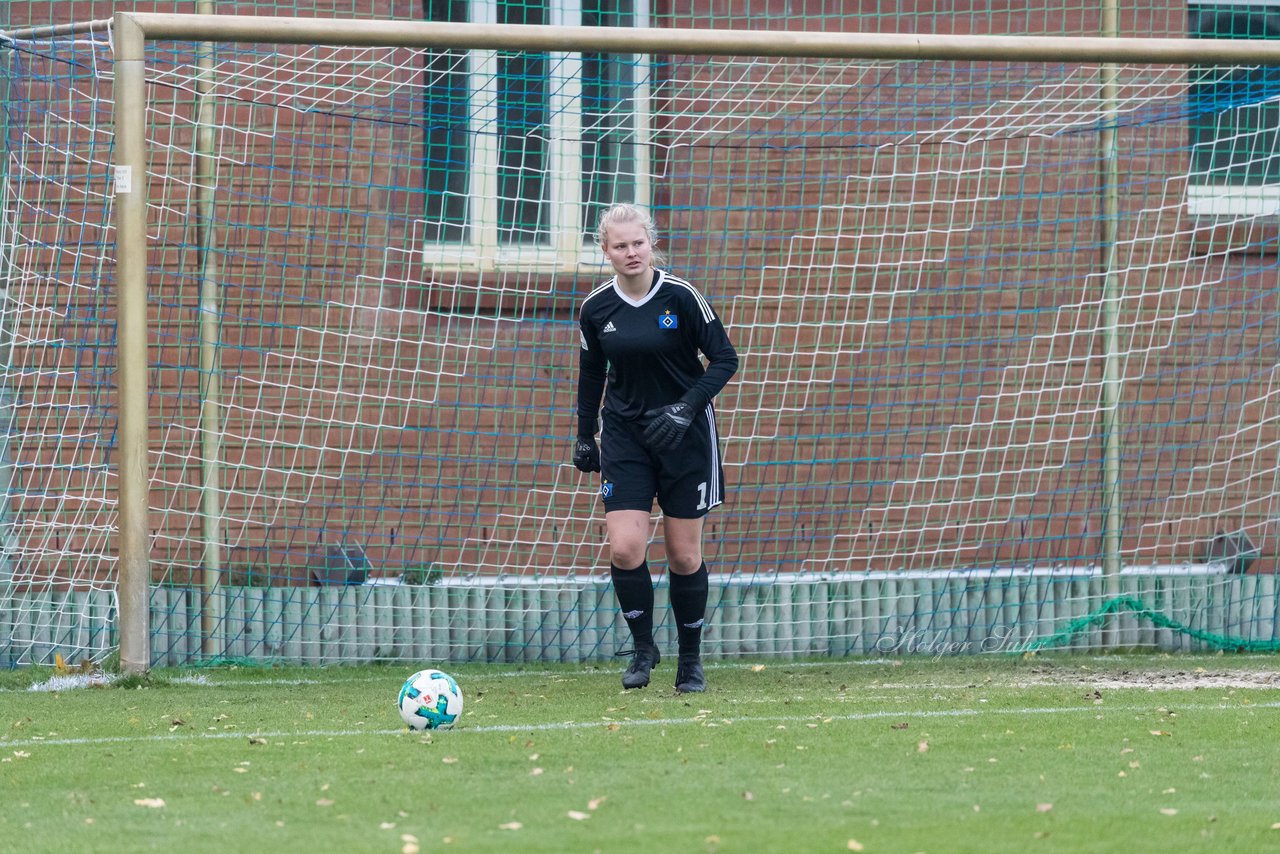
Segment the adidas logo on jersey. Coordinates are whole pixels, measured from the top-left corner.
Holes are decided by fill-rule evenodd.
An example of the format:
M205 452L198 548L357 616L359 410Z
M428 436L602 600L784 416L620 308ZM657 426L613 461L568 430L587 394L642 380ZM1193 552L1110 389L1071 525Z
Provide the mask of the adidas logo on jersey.
M601 334L611 333L617 331L612 321L607 321L601 331Z

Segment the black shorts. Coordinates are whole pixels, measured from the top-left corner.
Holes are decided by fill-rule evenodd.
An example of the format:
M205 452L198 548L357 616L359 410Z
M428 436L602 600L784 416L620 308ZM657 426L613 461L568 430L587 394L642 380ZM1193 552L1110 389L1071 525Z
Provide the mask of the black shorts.
M601 435L601 495L606 511L630 509L651 512L655 496L664 514L674 518L700 518L722 502L725 487L713 410L709 405L694 420L680 444L673 449L659 453L649 449L642 440L644 424L638 421L627 422L605 413Z

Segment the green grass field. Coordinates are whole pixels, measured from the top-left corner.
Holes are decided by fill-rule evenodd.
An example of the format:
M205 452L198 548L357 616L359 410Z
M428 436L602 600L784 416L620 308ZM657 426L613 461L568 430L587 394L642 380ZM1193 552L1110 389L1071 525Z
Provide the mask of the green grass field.
M157 671L145 686L32 691L51 676L49 667L0 673L0 851L564 851L795 852L1258 851L1280 847L1280 714L1280 659L1266 656L1056 657L712 663L708 694L676 696L669 686L674 670L664 661L648 690L622 692L616 669L585 666L453 666L467 703L458 728L427 734L407 733L393 708L397 689L413 667L221 668Z

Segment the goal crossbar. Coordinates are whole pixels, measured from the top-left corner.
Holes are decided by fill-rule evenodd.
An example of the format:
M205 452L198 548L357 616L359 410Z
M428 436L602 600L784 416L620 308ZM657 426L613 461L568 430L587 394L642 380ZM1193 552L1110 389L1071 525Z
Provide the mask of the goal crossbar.
M11 39L32 39L131 26L146 40L182 40L220 42L491 49L542 51L585 51L652 54L753 55L764 57L917 60L974 60L1028 62L1140 62L1146 64L1280 64L1280 41L1257 39L1219 39L830 32L671 28L639 28L332 19L270 16L180 14L117 12L113 19L9 32Z

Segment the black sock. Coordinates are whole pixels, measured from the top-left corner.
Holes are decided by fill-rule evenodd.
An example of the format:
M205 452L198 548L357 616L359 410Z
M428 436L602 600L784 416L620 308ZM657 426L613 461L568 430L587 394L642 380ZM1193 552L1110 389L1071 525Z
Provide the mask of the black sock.
M654 589L647 562L642 562L638 568L625 570L611 564L611 576L620 609L631 631L634 643L638 646L645 645L654 646L652 631L653 626Z
M680 575L669 571L670 603L677 625L679 653L682 657L699 655L708 595L708 570L704 561L696 572L688 575Z

